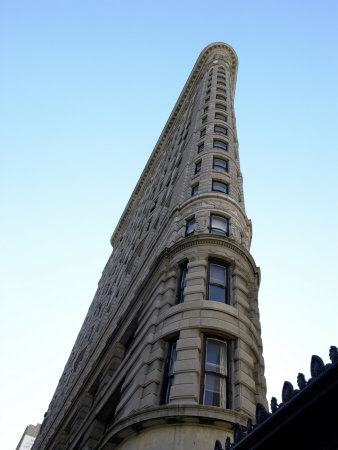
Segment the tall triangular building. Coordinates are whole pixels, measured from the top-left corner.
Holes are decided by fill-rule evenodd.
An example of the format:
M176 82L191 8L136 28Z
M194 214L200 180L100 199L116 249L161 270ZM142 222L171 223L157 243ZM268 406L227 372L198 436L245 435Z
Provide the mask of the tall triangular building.
M202 51L187 81L111 238L113 252L105 267L94 298L49 407L34 449L110 450L149 449L211 449L216 439L224 442L227 436L232 437L234 422L246 424L248 417L254 417L257 401L266 405L266 389L257 297L261 274L249 251L252 233L250 220L246 217L238 150L234 102L238 56L228 44L214 42Z

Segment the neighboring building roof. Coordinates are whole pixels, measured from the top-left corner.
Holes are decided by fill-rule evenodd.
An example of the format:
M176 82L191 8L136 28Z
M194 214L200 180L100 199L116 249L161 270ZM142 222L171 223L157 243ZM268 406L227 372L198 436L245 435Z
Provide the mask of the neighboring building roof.
M304 375L299 373L297 379L298 389L294 389L289 381L284 382L282 394L282 403L278 404L276 398L272 397L271 402L272 413L268 413L261 404L257 404L256 415L256 426L248 421L246 434L240 424L234 424L234 444L228 438L225 444L225 450L268 450L280 448L286 449L329 450L336 450L338 446L338 435L337 431L338 413L337 401L338 397L338 354L337 347L330 346L330 357L331 363L325 365L323 361L319 356L313 355L311 361L311 378L306 382ZM220 441L216 441L214 450L223 450Z
M42 424L38 424L36 425L28 425L25 430L21 438L17 447L16 446L16 450L29 450L31 449L36 438L39 432L41 425Z

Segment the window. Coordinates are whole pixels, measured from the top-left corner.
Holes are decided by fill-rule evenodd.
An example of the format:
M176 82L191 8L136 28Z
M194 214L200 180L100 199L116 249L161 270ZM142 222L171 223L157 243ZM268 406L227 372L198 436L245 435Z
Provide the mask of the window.
M213 180L212 183L212 190L215 191L221 192L227 194L229 193L229 185L222 182Z
M204 344L204 353L202 372L202 382L201 399L203 404L206 405L215 406L223 408L230 408L229 395L229 352L229 346L226 341L216 338L206 337Z
M176 301L177 304L185 302L184 301L184 289L186 286L186 278L188 270L187 267L187 262L186 262L180 266L180 274L179 279L177 292Z
M199 173L201 170L202 161L201 160L196 163L195 164L195 174Z
M206 123L207 119L208 116L206 115L202 117L202 124Z
M225 94L226 94L226 89L220 87L216 87L216 91L221 92Z
M193 186L192 185L191 196L193 196L198 195L199 191L199 185L198 183L196 184Z
M206 92L207 96L208 95L210 94L210 90L209 88Z
M213 169L216 170L227 172L228 172L228 161L220 158L214 157L213 160Z
M198 145L198 153L202 152L204 149L204 142L202 142L202 143Z
M187 220L186 225L186 230L185 235L188 236L194 233L195 218L191 218L193 219Z
M171 389L174 384L174 367L176 360L177 356L176 347L176 341L169 343L168 353L165 365L163 385L162 386L162 396L161 403L166 404L170 403L170 395Z
M216 103L215 107L218 109L220 109L226 111L226 109L227 109L225 105L217 103Z
M208 275L208 281L207 290L208 288L207 296L208 300L216 301L223 303L228 303L228 267L224 263L215 261L209 262Z
M217 75L217 80L222 80L226 81L226 78L225 77L221 75Z
M215 148L219 148L226 151L228 150L228 144L225 142L220 140L214 139L213 143L213 147Z
M200 137L203 137L206 133L206 128L205 128L201 130L200 133Z
M210 82L207 86L208 89L211 88L211 84Z
M220 85L226 86L226 83L221 81L217 80L217 84Z
M223 115L224 114L218 113L216 111L215 115L215 119L222 120L226 122L227 122L227 116Z
M226 97L220 94L216 94L216 99L223 100L225 103L226 101Z
M155 201L152 206L150 210L151 213L156 207L157 203L157 201Z
M219 125L215 125L214 128L214 132L223 133L221 134L227 135L228 130L226 130L228 129Z
M208 109L208 106L204 108L203 112L204 114L207 113Z
M214 234L223 235L228 235L229 229L229 221L228 219L221 216L215 215L211 215L210 218L210 233Z
M210 97L206 97L208 98L205 98L205 103L208 103L210 99Z

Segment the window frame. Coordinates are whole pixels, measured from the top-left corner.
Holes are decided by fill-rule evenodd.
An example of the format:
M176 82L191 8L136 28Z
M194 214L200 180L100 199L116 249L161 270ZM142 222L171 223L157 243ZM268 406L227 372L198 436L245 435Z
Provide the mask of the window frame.
M228 173L229 171L229 161L220 157L216 156L214 156L213 159L213 170L218 170L216 171L224 172ZM224 161L225 163L224 167L221 165L219 165L215 164L216 160Z
M198 151L196 152L201 153L204 149L204 141L202 142L199 144L198 145L198 150L197 148Z
M215 112L215 120L221 120L225 122L227 122L227 116L224 114L217 112Z
M199 173L201 170L202 164L202 160L200 160L195 163L195 168L194 173L195 175Z
M161 395L160 403L163 405L170 404L170 395L171 389L174 384L174 378L175 376L174 371L175 365L177 358L177 350L176 348L177 344L178 336L170 341L169 340L167 354L164 366L164 372L162 384ZM172 360L174 354L174 360L172 368L172 372L170 374L170 369Z
M219 133L226 136L228 135L228 128L224 126L217 124L215 124L214 127L214 133Z
M213 139L213 148L218 148L224 151L228 151L228 142L224 141L220 139Z
M185 298L184 297L184 290L186 286L186 278L188 271L188 260L187 260L180 264L179 268L180 272L179 274L177 290L176 299L176 304L179 304L184 303ZM182 287L182 283L183 281L184 285Z
M195 196L199 194L199 183L194 183L196 184L192 185L191 190L191 196Z
M226 263L225 261L211 258L208 261L207 284L207 300L212 301L213 301L224 304L230 304L230 264ZM217 283L211 283L210 281L211 265L216 265L225 269L225 285L224 288L221 284ZM214 300L209 298L210 296L210 285L218 287L223 289L224 291L224 301Z
M189 236L193 234L194 234L195 230L195 217L193 217L191 218L186 220L185 236ZM189 228L192 224L193 227L193 231L188 232Z
M220 235L225 236L229 236L229 220L228 218L218 214L210 214L210 218L209 229L210 234ZM226 229L225 233L223 230L224 229L218 228L212 225L213 219L214 218L221 219L226 225Z
M221 408L231 409L231 394L232 396L231 387L231 340L218 336L206 334L203 337L202 360L201 370L200 387L200 404L207 406L213 406ZM207 350L208 341L214 341L219 342L226 345L226 375L220 374L210 370L206 370L206 366ZM225 401L223 406L211 405L207 405L205 402L205 392L206 382L205 382L207 374L212 374L217 376L224 380L225 390Z
M229 184L224 182L225 181L216 180L218 179L213 179L212 182L212 191L217 192L219 192L225 194L229 194ZM222 190L220 185L220 188L220 189L215 188L215 183L218 183L225 186L225 188L226 189Z

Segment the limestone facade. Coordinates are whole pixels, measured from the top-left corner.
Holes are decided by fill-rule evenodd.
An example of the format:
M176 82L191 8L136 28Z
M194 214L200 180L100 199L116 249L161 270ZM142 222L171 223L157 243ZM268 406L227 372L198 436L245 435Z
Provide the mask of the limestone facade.
M232 424L237 421L245 425L248 417L253 417L257 401L266 405L266 390L257 298L260 279L260 272L249 252L251 240L251 223L246 216L239 159L234 102L237 67L237 56L231 47L223 43L216 43L204 48L192 71L140 178L111 239L113 251L105 267L95 296L67 363L35 444L34 449L162 449L209 448L211 443L232 434Z

